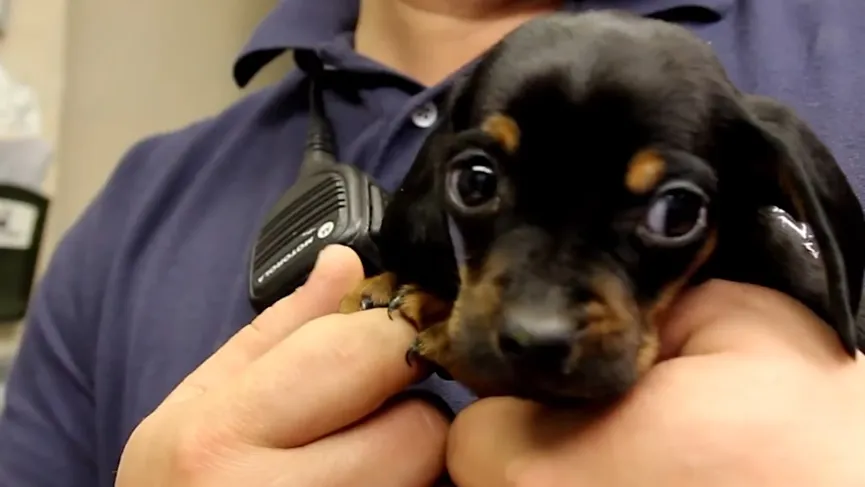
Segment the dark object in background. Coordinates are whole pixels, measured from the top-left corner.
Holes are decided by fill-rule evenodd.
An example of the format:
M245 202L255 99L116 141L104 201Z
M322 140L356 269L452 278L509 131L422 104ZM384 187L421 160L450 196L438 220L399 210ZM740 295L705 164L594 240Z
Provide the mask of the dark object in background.
M48 201L45 197L23 188L10 185L0 184L0 326L6 323L11 324L24 318L33 286L48 206Z
M769 98L745 94L733 86L710 46L682 26L610 10L581 14L555 14L527 22L495 46L455 90L441 123L429 138L386 212L378 242L384 273L366 280L342 302L342 312L381 306L399 312L421 331L407 356L436 364L480 396L515 395L550 403L584 404L619 398L656 362L659 344L655 323L681 292L711 277L772 287L801 301L830 325L851 358L863 341L854 316L859 311L865 260L865 219L856 195L827 147L789 107ZM769 208L778 207L814 232L799 241Z
M387 196L367 175L354 166L338 162L331 126L326 116L322 100L321 84L330 78L314 54L306 51L295 52L296 65L309 73L310 97L308 138L298 178L267 215L253 248L249 273L249 298L254 308L260 312L304 283L314 265L318 253L329 244L341 244L351 247L360 257L368 275L377 272L379 259L372 239L378 231L384 212Z

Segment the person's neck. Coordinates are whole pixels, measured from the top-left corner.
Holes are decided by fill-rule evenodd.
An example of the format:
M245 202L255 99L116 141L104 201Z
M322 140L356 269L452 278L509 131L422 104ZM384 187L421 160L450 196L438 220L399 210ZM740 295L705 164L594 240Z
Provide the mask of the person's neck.
M534 16L558 10L563 0L361 0L359 16L355 34L355 51L427 86L435 85L486 51L509 32Z

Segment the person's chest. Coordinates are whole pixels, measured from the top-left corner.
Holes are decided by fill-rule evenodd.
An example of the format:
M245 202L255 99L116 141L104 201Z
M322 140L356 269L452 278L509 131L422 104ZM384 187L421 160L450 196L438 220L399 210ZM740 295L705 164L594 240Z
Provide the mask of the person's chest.
M96 403L104 456L112 464L131 430L187 374L255 316L247 298L250 249L264 214L294 180L306 127L301 119L291 116L290 102L274 93L271 107L244 121L223 121L225 127L164 155L167 169L148 185L154 188L120 251L105 303L98 344ZM791 2L788 11L759 12L761 2L740 2L729 20L693 29L715 47L734 81L744 90L775 96L793 105L828 142L862 198L865 194L865 168L861 162L865 138L859 115L865 108L865 66L857 52L865 35L865 21L828 8L814 9L810 17L811 2ZM386 101L368 100L350 106L351 115L336 120L336 136L343 139L342 157L373 173L389 189L394 189L407 169L429 127L431 112L422 110L428 100L394 95ZM435 381L430 385L459 409L471 398L455 384Z
M260 109L221 115L191 135L169 136L145 163L150 167L139 185L143 196L128 220L122 242L115 255L106 295L101 297L102 309L96 351L95 400L103 465L115 465L125 440L138 423L158 405L175 385L256 315L248 299L250 254L266 213L295 180L307 130L305 119L289 108L305 95L287 81L284 87L273 91ZM340 156L372 174L386 190L395 190L437 113L430 113L426 96L397 95L390 91L388 99L344 102L328 107L341 143ZM402 124L394 123L395 116L381 107L395 102L406 109ZM461 406L462 395L451 404Z
M739 0L731 10L727 21L694 29L713 46L727 69L732 81L744 91L772 96L791 106L816 132L827 144L854 187L861 201L865 201L865 129L861 122L865 109L865 55L862 46L865 41L865 3L842 0L824 0L820 2L775 0L749 1Z

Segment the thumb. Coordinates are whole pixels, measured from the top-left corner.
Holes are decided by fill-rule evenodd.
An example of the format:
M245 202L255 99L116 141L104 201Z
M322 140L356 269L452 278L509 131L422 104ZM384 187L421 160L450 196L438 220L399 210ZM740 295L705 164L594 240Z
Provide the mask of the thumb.
M363 268L359 258L350 248L341 246L328 246L320 252L313 270L305 284L288 296L276 302L233 336L216 352L181 382L164 403L179 402L198 395L217 384L223 383L230 377L242 372L247 366L309 321L324 315L336 312L342 297L353 289L363 278Z
M348 247L339 245L331 245L326 247L319 253L314 267L305 283L294 291L290 296L275 303L267 312L274 314L281 314L285 312L297 313L299 305L304 309L304 314L309 315L309 319L326 314L335 313L338 309L339 303L345 295L352 291L364 277L364 270L360 259L356 253Z
M729 352L754 352L762 354L788 354L818 356L825 359L836 360L844 354L842 346L829 325L819 318L805 305L791 297L776 290L754 285L714 279L686 293L670 310L660 327L662 360L687 355L702 355Z

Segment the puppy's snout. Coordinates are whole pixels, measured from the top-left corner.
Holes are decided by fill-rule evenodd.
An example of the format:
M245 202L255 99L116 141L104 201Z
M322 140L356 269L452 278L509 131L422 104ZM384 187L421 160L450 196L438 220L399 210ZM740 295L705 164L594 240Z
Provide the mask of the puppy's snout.
M522 312L511 312L506 315L498 334L498 345L505 358L517 364L521 367L526 367L543 372L556 373L562 372L564 365L571 353L574 327L565 317L555 314L548 315Z

